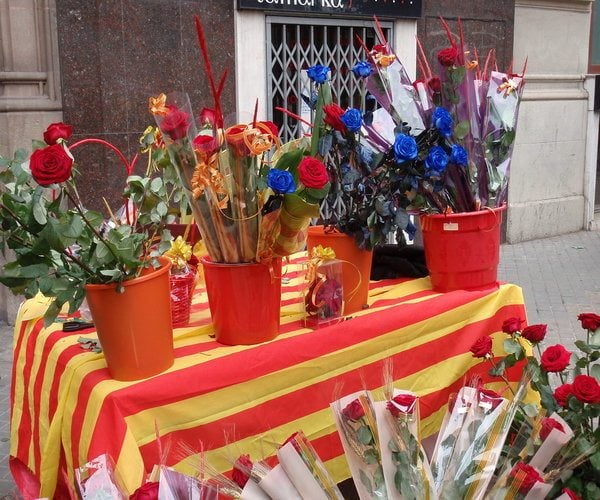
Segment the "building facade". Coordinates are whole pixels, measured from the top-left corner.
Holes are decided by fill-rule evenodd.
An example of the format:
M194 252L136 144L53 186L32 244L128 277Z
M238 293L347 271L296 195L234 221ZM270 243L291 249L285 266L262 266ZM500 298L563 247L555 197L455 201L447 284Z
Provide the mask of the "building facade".
M212 106L209 84L201 62L193 17L198 14L204 27L215 74L228 73L221 102L229 123L248 120L258 102L259 117L277 119L277 107L295 106L302 115L302 106L289 90L301 90L306 82L289 76L289 69L309 62L347 66L357 52L356 35L373 41L373 13L377 16L412 77L416 74L416 34L422 42L430 61L447 42L438 16L446 18L454 30L458 18L462 18L467 37L483 53L495 47L500 66L520 68L527 59L527 80L521 109L510 182L506 240L513 242L594 227L598 134L598 114L593 104L595 78L588 75L588 49L593 0L471 0L394 0L386 2L325 0L0 0L0 152L5 156L19 147L29 147L31 138L39 138L49 123L63 120L74 127L75 139L93 136L109 140L131 156L137 151L139 134L153 121L147 110L147 97L175 90L188 92L194 109ZM91 208L101 208L104 198L113 206L118 203L125 173L111 153L91 145L78 151L78 165L86 180L81 193ZM16 303L5 289L0 287L0 319L11 319ZM355 90L342 79L338 90L350 103L356 96Z

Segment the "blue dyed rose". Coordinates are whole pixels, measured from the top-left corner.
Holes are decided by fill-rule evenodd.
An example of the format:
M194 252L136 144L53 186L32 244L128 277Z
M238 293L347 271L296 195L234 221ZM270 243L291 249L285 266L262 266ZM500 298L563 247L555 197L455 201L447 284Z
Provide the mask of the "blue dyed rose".
M445 108L441 107L437 107L434 111L432 116L433 124L437 129L440 134L445 137L451 136L453 131L453 119L449 112Z
M307 74L311 80L318 84L322 84L327 81L330 70L328 67L321 65L315 65L307 68Z
M369 62L365 61L359 61L353 66L352 71L357 78L365 78L371 75L373 71L372 67Z
M294 193L296 188L292 174L288 171L276 169L271 169L268 173L267 180L267 184L274 192L279 193Z
M362 123L362 115L360 110L354 108L350 108L342 114L340 118L346 127L350 132L357 132L361 129Z
M457 165L466 166L468 162L468 155L466 150L462 146L454 144L452 147L450 158L450 162Z
M430 150L428 155L425 161L425 163L429 171L429 176L440 174L445 170L447 166L449 161L449 157L442 147L438 146L433 146Z
M416 142L414 138L408 135L402 134L398 134L395 139L394 146L394 150L395 158L397 163L402 163L406 161L412 160L416 158L418 153L418 150Z

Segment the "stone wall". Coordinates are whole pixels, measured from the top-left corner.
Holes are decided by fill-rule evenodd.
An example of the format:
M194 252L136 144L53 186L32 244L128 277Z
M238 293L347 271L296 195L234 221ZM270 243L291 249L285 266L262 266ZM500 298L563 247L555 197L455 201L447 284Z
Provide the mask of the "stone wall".
M199 15L203 21L211 57L216 68L227 68L229 73L223 97L224 107L233 109L235 86L232 0L61 0L57 6L58 30L61 69L64 120L74 127L75 139L93 136L108 140L132 157L139 150L138 140L144 129L154 121L147 108L148 98L162 92L183 91L189 93L194 111L205 107L213 107L207 79L201 62L193 15ZM113 153L100 146L85 146L77 152L77 160L85 182L80 183L82 195L90 207L101 209L104 196L112 206L118 205L125 178L125 171ZM141 161L138 169L146 168Z
M509 189L508 242L515 242L561 234L586 228L586 205L589 188L595 177L595 155L598 142L597 136L588 138L589 107L592 101L586 88L591 9L591 0L517 0L515 9L514 42L514 54L517 61L528 59L525 90L520 111ZM585 176L589 167L594 171L592 176Z

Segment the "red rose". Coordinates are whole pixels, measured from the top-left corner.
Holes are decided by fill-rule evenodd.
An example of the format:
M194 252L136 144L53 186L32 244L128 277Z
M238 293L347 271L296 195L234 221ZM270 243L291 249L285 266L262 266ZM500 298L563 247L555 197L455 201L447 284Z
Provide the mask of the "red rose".
M216 117L214 110L207 108L203 108L200 112L199 117L199 121L201 128L206 126L211 127L215 127Z
M503 399L501 395L492 390L484 388L480 388L478 392L479 401L491 405L491 408L494 409L500 404L502 403Z
M60 183L66 181L71 175L73 160L68 154L63 146L59 144L54 144L41 149L35 150L30 157L30 168L32 176L37 183L41 186L48 186L55 183Z
M442 86L441 81L439 77L435 76L435 77L430 78L427 84L432 92L436 93L440 93L441 91Z
M543 482L541 476L535 468L522 462L518 462L511 471L510 474L515 480L515 484L518 488L519 493L526 495L535 484L537 482Z
M600 385L594 377L586 375L577 375L573 381L572 386L572 393L580 402L593 404L600 403Z
M568 397L573 394L572 388L572 384L566 383L556 388L553 395L558 404L562 407L567 407L568 403Z
M44 141L49 145L56 144L59 139L66 140L71 137L72 133L72 126L60 122L58 123L53 123L49 125L43 135Z
M502 331L507 334L511 335L521 329L521 325L524 321L519 318L515 317L511 317L503 322L502 327Z
M324 118L324 122L332 128L341 132L346 132L346 127L341 120L341 116L343 115L344 111L340 106L334 103L334 104L327 105L323 106Z
M571 500L581 500L581 497L579 496L569 488L563 488L561 492L562 494L566 494Z
M166 115L160 124L160 128L164 135L166 134L174 141L185 137L190 126L189 115L182 110L173 106L170 106Z
M249 479L249 474L253 467L253 463L250 458L248 454L240 455L234 464L232 472L232 479L240 488L244 488Z
M454 65L457 61L459 55L458 50L454 47L449 47L439 51L437 56L439 62L442 66L449 67Z
M260 128L264 131L268 130L273 140L277 139L279 135L279 131L277 125L274 123L270 121L261 121L263 122L259 122Z
M548 347L542 354L540 361L541 367L547 372L561 372L569 365L571 353L564 348L564 346L559 344Z
M478 339L475 342L471 347L470 350L475 358L483 358L487 355L492 353L492 339L488 336L483 336Z
M535 325L530 325L524 328L521 333L521 336L526 339L533 343L538 343L544 340L547 330L547 324L537 324Z
M387 45L381 44L377 44L373 46L371 52L374 52L386 55L389 51L388 50Z
M415 408L415 404L417 397L413 395L409 394L402 394L395 396L392 400L387 402L387 408L394 417L398 417L400 414L412 414Z
M198 135L193 142L193 146L194 150L198 152L202 157L212 154L217 148L217 143L213 137L209 135Z
M241 125L235 125L227 129L225 133L225 138L228 144L233 150L234 154L238 157L242 157L249 154L250 151L245 141L244 136L247 132L248 126L239 124Z
M556 429L564 433L565 431L563 426L553 418L548 418L544 417L541 422L540 437L543 440L545 440L553 429Z
M322 189L329 181L328 173L324 164L315 158L311 157L305 157L300 163L298 167L298 173L300 182L307 188Z
M152 482L148 481L136 490L130 495L129 500L158 500L159 482Z
M361 403L358 399L355 399L344 408L341 413L348 419L355 421L359 419L364 416L365 412L363 407Z
M594 313L583 313L578 316L578 318L581 322L582 328L593 331L597 330L600 326L600 316Z

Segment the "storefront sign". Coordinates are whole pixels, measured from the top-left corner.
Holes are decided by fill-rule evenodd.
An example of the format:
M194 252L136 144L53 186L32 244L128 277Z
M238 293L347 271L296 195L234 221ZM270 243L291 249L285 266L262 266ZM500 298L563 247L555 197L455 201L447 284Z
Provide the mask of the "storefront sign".
M281 13L324 14L339 16L370 17L374 16L398 18L417 18L421 16L422 6L422 0L238 0L238 9L250 9Z

